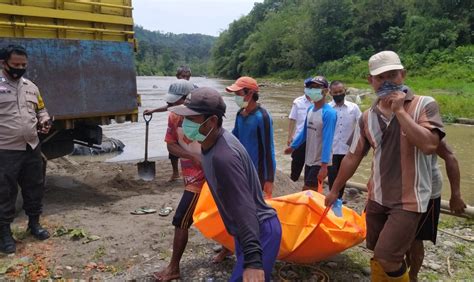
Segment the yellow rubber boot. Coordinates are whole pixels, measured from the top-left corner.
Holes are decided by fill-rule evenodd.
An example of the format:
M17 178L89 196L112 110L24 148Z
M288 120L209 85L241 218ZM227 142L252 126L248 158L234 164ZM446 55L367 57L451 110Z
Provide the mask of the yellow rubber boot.
M406 270L404 274L398 277L392 277L388 276L386 272L383 269L379 262L372 258L370 262L371 270L371 281L374 282L408 282L410 281L409 276L409 269Z

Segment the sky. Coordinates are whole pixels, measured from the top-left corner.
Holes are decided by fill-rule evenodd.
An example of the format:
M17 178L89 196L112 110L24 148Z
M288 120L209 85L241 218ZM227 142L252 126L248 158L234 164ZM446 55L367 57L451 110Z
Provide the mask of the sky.
M253 7L255 2L263 2L263 0L133 0L132 3L134 8L133 15L135 24L142 26L146 29L155 31L177 33L198 33L215 36L218 36L220 32L226 29L231 22L249 13Z

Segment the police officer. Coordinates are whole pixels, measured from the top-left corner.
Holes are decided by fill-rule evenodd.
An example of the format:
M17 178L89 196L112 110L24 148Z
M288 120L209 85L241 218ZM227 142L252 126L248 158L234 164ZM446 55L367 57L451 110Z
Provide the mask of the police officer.
M22 77L26 71L28 60L26 51L23 47L11 45L1 51L2 56L0 60L3 70L0 76L0 215L0 251L13 254L16 250L16 245L12 235L10 225L13 221L15 213L15 205L19 184L24 201L23 208L29 218L28 229L33 236L40 240L45 240L51 236L39 223L39 217L42 212L42 200L44 192L44 164L39 145L38 133L47 134L51 125L51 121L36 85L29 80Z

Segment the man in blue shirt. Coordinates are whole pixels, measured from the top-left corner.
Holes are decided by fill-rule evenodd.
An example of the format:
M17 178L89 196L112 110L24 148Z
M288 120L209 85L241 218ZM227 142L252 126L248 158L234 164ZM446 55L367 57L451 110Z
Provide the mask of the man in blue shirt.
M171 108L169 110L185 117L183 124L183 131L188 139L197 141L201 144L202 152L202 164L209 187L227 231L234 237L237 261L230 281L270 281L272 271L280 246L282 231L280 222L274 209L267 205L264 200L259 177L249 154L236 137L222 128L222 118L225 114L226 106L220 94L212 88L202 87L191 92L183 105Z
M323 182L328 173L328 168L331 164L332 158L332 146L334 134L336 126L337 117L337 113L330 105L326 104L326 96L328 92L328 81L322 76L317 76L305 83L305 94L313 101L313 105L308 110L305 125L302 132L295 138L289 147L285 150L285 154L290 154L302 144L306 141L305 166L304 186L302 190L317 190L318 184Z
M272 119L267 110L262 107L257 102L259 98L259 88L256 80L250 77L241 77L233 84L225 89L229 92L235 93L235 100L240 109L236 117L235 126L232 132L242 144L248 152L257 171L260 182L266 198L271 198L276 167L274 148Z

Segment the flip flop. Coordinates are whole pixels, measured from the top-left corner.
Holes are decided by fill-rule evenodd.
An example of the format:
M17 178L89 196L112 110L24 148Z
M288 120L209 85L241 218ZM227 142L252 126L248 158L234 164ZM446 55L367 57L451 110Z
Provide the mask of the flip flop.
M142 215L155 213L158 211L155 209L150 208L142 207L140 208L139 208L131 212L132 215Z
M163 207L165 208L161 208L159 214L161 216L168 216L173 210L173 208L171 207Z

